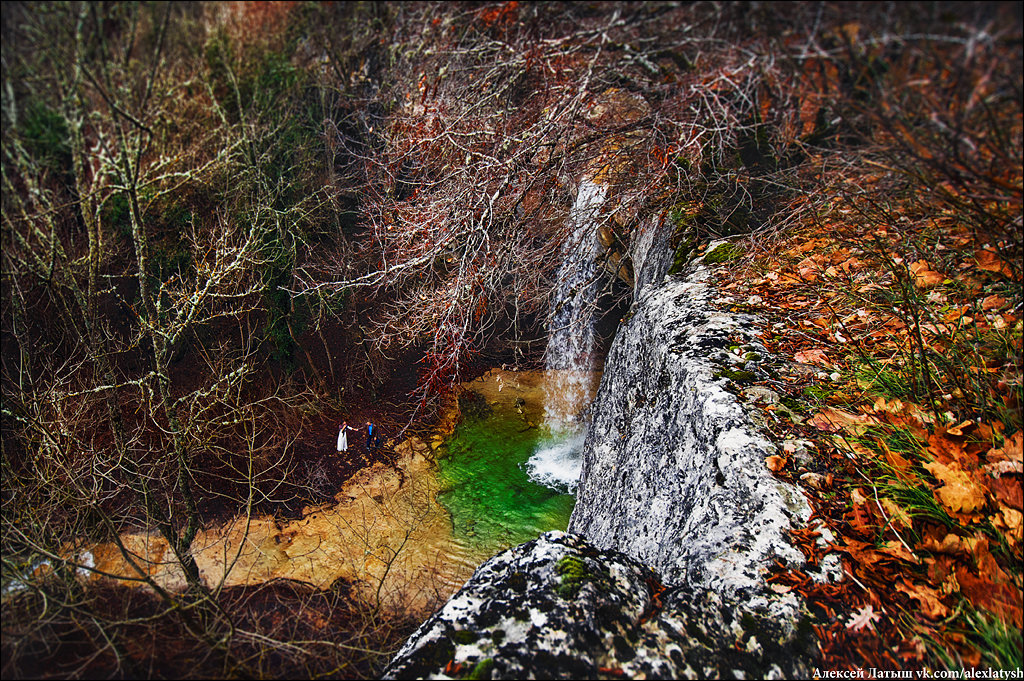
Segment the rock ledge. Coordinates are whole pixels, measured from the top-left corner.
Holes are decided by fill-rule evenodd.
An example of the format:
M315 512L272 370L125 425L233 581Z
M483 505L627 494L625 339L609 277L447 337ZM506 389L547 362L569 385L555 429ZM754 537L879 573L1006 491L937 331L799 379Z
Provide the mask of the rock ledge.
M808 618L803 619L794 638L767 610L754 608L737 618L734 607L710 590L683 586L667 588L654 571L620 552L601 550L577 535L551 531L532 541L505 551L481 565L469 582L410 638L385 673L384 678L660 678L733 677L790 678L810 675L803 662L813 644Z

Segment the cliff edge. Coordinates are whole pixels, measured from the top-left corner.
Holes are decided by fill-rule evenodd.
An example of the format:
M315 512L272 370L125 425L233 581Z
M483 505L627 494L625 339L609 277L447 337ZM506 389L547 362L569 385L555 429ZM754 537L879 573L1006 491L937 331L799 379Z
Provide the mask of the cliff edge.
M766 579L775 563L805 569L825 579L839 572L834 560L813 567L789 541L788 531L806 525L811 509L797 488L773 477L764 463L775 447L757 432L748 410L726 386L739 370L757 375L763 350L754 338L752 318L716 309L711 267L699 258L679 274L667 274L667 238L655 248L643 240L645 252L633 254L637 277L633 309L617 333L607 359L586 440L582 478L568 533L551 533L497 555L478 569L471 580L410 638L386 671L387 678L720 677L796 677L809 675L816 652L809 612L794 594L771 588Z

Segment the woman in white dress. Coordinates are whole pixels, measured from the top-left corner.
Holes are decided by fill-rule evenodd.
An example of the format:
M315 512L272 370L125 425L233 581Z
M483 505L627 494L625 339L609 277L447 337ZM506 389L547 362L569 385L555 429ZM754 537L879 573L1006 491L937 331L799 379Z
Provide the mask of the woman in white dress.
M347 421L343 421L340 427L337 442L337 451L339 454L347 451L348 447L347 432L350 430L354 432L358 430L347 425Z

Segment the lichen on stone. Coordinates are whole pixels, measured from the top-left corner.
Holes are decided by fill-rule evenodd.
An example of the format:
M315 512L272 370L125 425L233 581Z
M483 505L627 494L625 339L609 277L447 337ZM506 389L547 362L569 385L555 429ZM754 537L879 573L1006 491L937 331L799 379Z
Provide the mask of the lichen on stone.
M575 534L551 533L494 557L474 574L454 600L466 607L455 610L442 609L417 631L385 672L385 678L439 677L453 660L465 678L599 678L606 669L629 678L688 678L698 674L710 677L807 676L806 663L814 642L803 635L804 625L794 638L769 604L741 605L712 591L690 585L667 586L656 572L619 552L601 550ZM508 578L518 572L527 575L530 584L525 596L509 588ZM573 600L567 600L560 592L568 580L579 587ZM526 622L514 623L515 612L546 613L543 618L528 617ZM471 639L485 645L460 645ZM597 581L602 588L582 588Z

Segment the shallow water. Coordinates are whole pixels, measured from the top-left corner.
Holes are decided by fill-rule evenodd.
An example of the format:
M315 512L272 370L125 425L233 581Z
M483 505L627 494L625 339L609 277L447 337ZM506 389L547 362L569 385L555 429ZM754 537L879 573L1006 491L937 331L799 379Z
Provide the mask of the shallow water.
M551 408L551 383L559 381L561 372L519 372L492 370L479 379L463 386L482 395L492 411L488 417L465 420L437 452L439 501L452 515L452 541L468 554L492 555L500 550L536 538L541 532L566 529L575 501L572 492L579 477L582 440L579 429L569 427L552 435L545 423L546 414ZM599 376L598 372L588 372L583 384L594 387Z
M575 500L565 489L559 490L539 483L529 475L527 464L540 439L537 426L530 427L518 414L497 410L490 417L462 422L438 456L439 501L452 514L453 540L468 550L478 550L491 553L535 538L545 531L566 528Z

